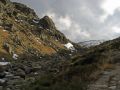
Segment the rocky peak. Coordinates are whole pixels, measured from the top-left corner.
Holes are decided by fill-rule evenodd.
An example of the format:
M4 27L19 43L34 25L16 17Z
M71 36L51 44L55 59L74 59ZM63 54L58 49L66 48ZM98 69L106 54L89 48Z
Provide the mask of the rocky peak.
M52 20L49 16L45 16L41 19L40 20L40 24L43 28L48 29L56 29L54 22Z

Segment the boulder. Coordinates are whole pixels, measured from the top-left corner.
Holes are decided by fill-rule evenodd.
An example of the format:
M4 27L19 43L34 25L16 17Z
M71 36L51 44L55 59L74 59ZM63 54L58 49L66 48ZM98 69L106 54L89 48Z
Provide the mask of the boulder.
M4 45L3 46L6 51L10 54L12 54L12 48L8 43L4 43Z
M0 86L1 86L5 85L6 81L5 79L0 79Z
M22 69L18 69L15 73L16 76L20 76L21 78L25 78L25 73Z
M41 19L40 19L39 23L43 28L48 29L56 29L55 25L51 18L47 16L45 16Z
M0 73L0 78L4 78L5 77L5 73L3 72Z
M30 67L25 66L25 68L24 66L25 72L26 74L30 74L32 72L32 68Z

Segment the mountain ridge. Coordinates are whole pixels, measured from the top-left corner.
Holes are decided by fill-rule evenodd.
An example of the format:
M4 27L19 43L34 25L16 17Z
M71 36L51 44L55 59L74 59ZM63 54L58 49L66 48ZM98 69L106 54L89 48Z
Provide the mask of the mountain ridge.
M14 2L10 2L10 0L1 0L0 3L1 8L0 23L1 35L0 39L1 38L5 40L1 40L1 44L2 44L0 47L3 49L0 51L4 51L6 54L7 52L10 54L15 52L16 53L20 54L20 53L28 51L27 49L31 48L32 49L36 50L42 54L50 54L55 53L61 49L65 49L64 44L66 44L71 41L67 39L64 35L64 34L57 30L57 29L54 23L50 17L46 16L40 19L36 14L33 9L28 8L26 5ZM7 48L11 49L5 51L6 48L3 47L9 46ZM16 46L18 48L13 48ZM7 36L2 36L2 35L6 35ZM5 41L7 42L2 42ZM7 45L4 44L6 43ZM12 50L14 51L11 51Z

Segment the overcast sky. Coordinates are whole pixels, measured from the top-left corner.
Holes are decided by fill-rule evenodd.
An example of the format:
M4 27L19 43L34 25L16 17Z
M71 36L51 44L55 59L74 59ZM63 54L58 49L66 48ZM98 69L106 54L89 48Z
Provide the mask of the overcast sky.
M20 2L25 4L30 7L33 8L40 18L46 15L50 16L54 21L56 25L57 28L62 32L71 40L76 42L90 40L106 40L115 38L120 36L120 0L10 0L13 1Z

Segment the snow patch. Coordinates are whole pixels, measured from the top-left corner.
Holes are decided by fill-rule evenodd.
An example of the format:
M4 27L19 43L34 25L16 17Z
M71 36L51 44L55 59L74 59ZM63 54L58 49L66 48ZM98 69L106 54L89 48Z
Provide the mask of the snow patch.
M1 58L2 61L5 61L5 58Z
M20 20L20 22L23 22L23 20Z
M33 19L33 22L37 24L39 23L39 20L37 20Z
M42 57L38 57L41 59L42 59Z
M36 72L33 74L38 75L38 73Z
M38 27L41 29L43 29L43 27L41 26Z
M19 22L17 21L19 20L15 19L16 22Z
M13 54L13 59L17 60L18 59L18 55L17 54Z
M7 80L1 79L0 78L0 83L5 83L6 81Z
M3 30L5 32L8 30Z
M36 41L40 44L42 43L38 40Z
M58 43L58 40L54 40L57 41Z
M33 27L35 25L30 25Z
M64 45L67 49L71 50L75 50L74 46L70 43L68 43Z
M38 43L41 44L43 43L40 42L40 38L35 38Z
M0 62L1 67L2 66L9 65L11 63L9 62Z
M51 30L49 29L45 29L49 31Z
M86 47L90 48L88 47L99 45L105 41L103 40L92 40L88 41L80 42L79 45L81 45L82 47Z

